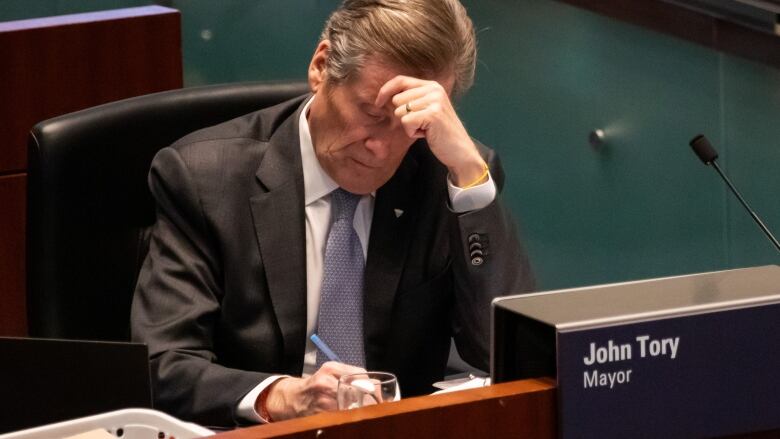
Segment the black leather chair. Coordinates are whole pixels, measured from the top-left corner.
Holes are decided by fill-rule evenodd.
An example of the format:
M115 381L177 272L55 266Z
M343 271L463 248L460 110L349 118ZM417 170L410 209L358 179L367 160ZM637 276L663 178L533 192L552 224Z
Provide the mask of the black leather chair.
M43 121L32 129L29 140L27 286L29 331L31 336L74 339L127 340L129 336L129 310L138 273L148 248L149 229L155 219L155 205L147 186L147 175L152 158L158 150L188 133L283 101L308 92L306 83L238 83L175 90L118 101Z

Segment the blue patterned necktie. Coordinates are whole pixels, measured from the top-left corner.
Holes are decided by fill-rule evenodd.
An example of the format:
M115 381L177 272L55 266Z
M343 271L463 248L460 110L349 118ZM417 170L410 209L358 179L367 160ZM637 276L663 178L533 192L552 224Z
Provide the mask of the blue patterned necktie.
M331 192L332 214L333 219L326 246L318 321L318 335L339 357L342 362L361 367L365 366L363 331L363 288L365 262L360 240L353 226L354 216L360 197L339 188ZM318 349L316 363L317 369L329 359Z

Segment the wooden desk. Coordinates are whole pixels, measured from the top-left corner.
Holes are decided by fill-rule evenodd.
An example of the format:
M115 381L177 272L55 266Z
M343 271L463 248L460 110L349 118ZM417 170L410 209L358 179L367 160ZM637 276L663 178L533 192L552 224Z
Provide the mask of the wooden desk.
M375 438L389 437L410 438L553 438L557 436L556 394L554 381L546 379L533 379L500 384L487 387L444 394L411 398L396 402L347 411L325 413L293 420L251 427L218 434L215 439L285 438Z

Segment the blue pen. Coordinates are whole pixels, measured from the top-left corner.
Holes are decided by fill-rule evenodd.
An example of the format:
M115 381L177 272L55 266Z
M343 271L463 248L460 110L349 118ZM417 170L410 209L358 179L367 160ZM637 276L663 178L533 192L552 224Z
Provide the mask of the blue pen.
M315 345L323 352L327 358L331 361L342 362L339 358L316 334L312 334L310 338Z

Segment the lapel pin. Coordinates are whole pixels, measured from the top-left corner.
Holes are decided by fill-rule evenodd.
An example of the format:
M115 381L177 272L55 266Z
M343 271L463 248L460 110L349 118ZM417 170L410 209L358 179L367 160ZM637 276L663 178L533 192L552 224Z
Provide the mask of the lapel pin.
M400 209L394 209L394 211L396 218L400 218L403 215L404 211Z

